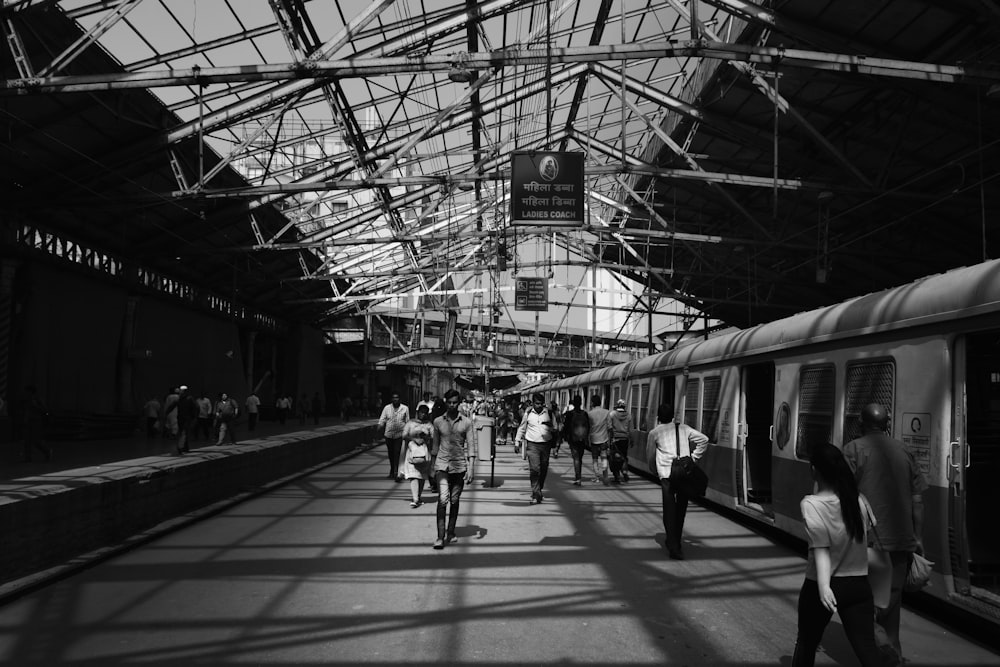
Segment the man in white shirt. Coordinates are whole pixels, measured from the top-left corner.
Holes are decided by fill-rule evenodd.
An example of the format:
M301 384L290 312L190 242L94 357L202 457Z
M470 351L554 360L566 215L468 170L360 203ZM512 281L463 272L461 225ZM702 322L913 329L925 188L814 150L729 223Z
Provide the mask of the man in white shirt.
M245 405L247 410L248 420L248 431L254 431L258 421L259 413L260 400L252 389L250 395L246 398Z
M647 450L650 454L649 468L656 471L660 481L663 505L663 524L665 532L665 542L670 558L680 560L684 558L681 543L683 527L688 503L688 496L673 485L670 478L674 459L678 457L691 456L694 461L698 461L707 450L708 437L687 425L675 422L673 405L661 404L658 410L658 425L648 433Z
M525 448L530 471L531 497L529 504L533 505L542 502L543 497L542 492L548 470L550 452L557 433L554 418L546 406L544 395L535 392L532 396L532 409L526 411L517 432L516 441Z

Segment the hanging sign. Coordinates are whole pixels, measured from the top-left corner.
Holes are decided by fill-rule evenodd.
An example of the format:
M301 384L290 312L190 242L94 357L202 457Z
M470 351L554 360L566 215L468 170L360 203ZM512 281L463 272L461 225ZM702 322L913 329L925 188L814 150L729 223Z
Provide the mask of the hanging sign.
M584 169L583 152L513 152L511 166L511 217L513 225L554 226L581 226L584 222Z
M548 311L548 279L544 277L515 277L515 311Z

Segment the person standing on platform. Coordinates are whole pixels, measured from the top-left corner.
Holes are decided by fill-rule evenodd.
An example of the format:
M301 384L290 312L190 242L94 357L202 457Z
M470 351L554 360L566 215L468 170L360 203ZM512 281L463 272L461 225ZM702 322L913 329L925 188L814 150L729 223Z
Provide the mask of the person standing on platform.
M145 404L143 408L146 422L146 431L147 437L151 439L156 437L158 429L158 425L160 417L161 405L158 399L154 396L149 399Z
M425 484L429 476L431 461L430 452L433 442L434 427L430 420L430 407L425 403L421 402L417 409L415 418L408 421L404 429L403 439L404 443L401 470L404 478L410 480L411 494L411 508L416 508L423 504L422 495Z
M708 438L703 434L687 425L676 422L673 417L673 405L663 404L658 407L658 425L649 432L647 439L647 452L649 469L656 471L660 481L663 506L663 524L665 532L665 545L671 559L680 560L684 558L682 548L682 534L688 503L688 496L678 488L675 488L670 479L672 465L675 458L689 456L697 462L707 450Z
M291 403L289 398L285 395L279 395L276 401L276 407L278 419L280 425L285 425L291 409Z
M590 435L591 451L594 458L595 472L604 485L609 485L608 472L608 457L610 446L610 411L603 407L601 396L596 394L591 396L591 408L588 412L590 420Z
M216 445L221 446L224 440L228 440L230 445L236 445L235 432L235 423L239 413L238 406L234 398L229 397L227 393L221 393L219 401L216 406L216 420L218 427L218 437Z
M445 393L446 413L433 422L433 449L437 454L434 464L434 470L438 491L438 500L436 520L437 528L437 538L433 545L433 549L443 549L445 545L456 540L455 530L459 513L460 499L465 485L471 483L474 478L476 455L469 445L469 437L472 427L471 419L461 414L459 408L462 401L460 394L454 388Z
M401 403L399 392L394 392L391 396L391 402L384 407L379 418L377 429L381 432L386 444L390 469L387 479L393 479L397 482L401 482L403 477L399 476L398 464L401 450L403 434L405 426L410 417L408 407Z
M805 522L809 551L805 578L798 598L798 629L791 665L795 667L812 667L825 629L834 612L838 613L848 640L863 667L876 667L884 664L876 643L872 620L875 610L872 591L867 577L868 569L866 534L868 528L864 500L860 498L856 481L841 451L831 444L816 446L810 457L812 474L817 486L817 493L803 497L799 507Z
M562 416L557 403L555 400L551 400L548 407L550 413L555 421L554 426L556 437L553 445L552 458L558 458L563 440L562 435Z
M571 407L563 416L562 437L568 444L573 459L574 471L574 479L573 484L578 486L582 485L582 464L585 453L590 449L590 432L591 426L589 414L581 408L582 398L577 394L571 401ZM598 480L596 466L594 481Z
M305 425L309 411L309 400L306 394L302 392L297 404L297 414L300 425Z
M433 407L433 400L430 392L426 391L422 393L422 399L417 405L416 409L419 410L420 407L426 405L428 409L428 415Z
M252 389L250 393L246 398L245 405L247 411L248 423L248 432L252 432L255 431L259 416L260 399Z
M899 630L902 590L906 577L912 553L923 553L922 542L923 509L922 494L929 487L911 452L899 441L887 436L888 412L881 404L873 403L862 408L861 417L863 435L843 446L844 457L854 474L860 491L869 501L875 515L880 548L889 552L892 568L889 607L876 609L876 640L888 664L901 664L902 658Z
M52 447L46 447L44 443L44 430L48 412L46 406L38 395L37 388L29 384L25 389L24 407L23 456L24 462L31 462L31 453L34 448L42 453L46 462L52 461L53 456Z
M530 505L541 503L543 499L543 490L548 471L550 451L555 440L558 435L555 418L546 406L544 395L535 392L532 396L532 409L526 411L517 431L516 440L525 449L530 471L531 494Z
M319 423L322 410L322 400L318 391L314 393L311 402L310 409L314 425L318 425Z
M211 442L213 439L212 425L213 417L213 406L212 401L206 392L197 401L199 411L196 430L196 436L203 437L206 442Z
M621 482L628 483L628 449L631 432L633 428L631 416L628 411L624 400L620 399L616 403L616 409L610 413L609 421L611 432L611 446L609 458L610 467L616 483Z
M178 437L176 447L176 455L181 455L190 451L189 445L195 436L199 411L195 398L189 392L189 388L185 385L181 385L178 389L178 400L176 410L178 429Z
M178 390L174 387L169 387L163 404L164 416L161 422L163 426L162 436L176 438L178 435L178 423L176 410L179 397Z

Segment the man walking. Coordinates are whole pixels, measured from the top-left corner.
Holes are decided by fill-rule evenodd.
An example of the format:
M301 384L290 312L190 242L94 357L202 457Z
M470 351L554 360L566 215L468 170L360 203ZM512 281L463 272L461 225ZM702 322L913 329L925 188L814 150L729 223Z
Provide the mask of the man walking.
M543 499L542 492L547 475L551 448L556 436L555 418L546 407L544 396L540 393L533 393L532 398L532 408L526 412L517 431L516 440L525 449L530 471L531 494L530 505L541 503Z
M398 466L402 443L402 439L406 424L410 418L407 406L402 404L399 393L395 391L391 396L391 402L384 407L378 421L377 428L381 431L385 441L389 460L390 471L387 478L399 482L403 481L398 472Z
M247 411L248 423L247 421L248 431L252 432L255 431L258 420L260 401L255 392L252 390L246 399L245 404Z
M458 392L453 389L445 393L446 413L434 420L433 449L437 454L434 463L434 473L438 489L437 522L437 538L433 545L434 549L443 549L446 544L453 543L456 539L455 529L459 512L460 498L465 485L471 483L474 477L476 454L468 442L473 420L460 413L459 406L462 400Z
M590 439L595 468L595 473L605 486L609 484L608 473L608 458L610 446L610 411L603 407L601 395L595 394L591 396L591 408L588 412L591 426L590 433Z
M658 423L647 435L647 455L651 455L648 463L650 470L655 470L660 482L663 507L663 525L665 533L665 546L671 559L683 560L682 535L689 498L671 479L673 461L678 457L691 456L696 462L704 455L708 445L707 436L685 424L681 424L674 419L674 407L669 404L661 404L657 411Z
M881 548L889 552L892 568L889 607L876 609L876 639L888 664L902 664L902 654L899 635L901 596L912 552L922 553L923 492L929 487L911 452L899 441L887 435L888 413L882 405L874 403L865 406L861 413L863 436L843 445L844 456L855 473L860 492L867 498L874 512L877 523L875 528Z
M632 429L632 421L624 400L620 399L616 403L616 407L609 417L612 443L609 456L609 463L616 482L628 482L628 449L630 436Z
M571 401L571 407L563 416L562 437L569 447L574 467L574 479L573 484L578 486L582 485L582 463L584 455L589 449L591 424L589 414L581 408L582 398L576 394ZM595 469L595 481L597 474Z

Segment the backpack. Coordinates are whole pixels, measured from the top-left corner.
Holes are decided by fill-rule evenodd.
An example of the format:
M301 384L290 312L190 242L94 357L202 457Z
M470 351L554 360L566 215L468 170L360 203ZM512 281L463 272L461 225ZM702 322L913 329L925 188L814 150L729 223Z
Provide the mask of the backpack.
M568 439L574 442L585 442L589 436L590 430L590 422L589 417L586 412L581 409L575 409L567 413L567 429Z

